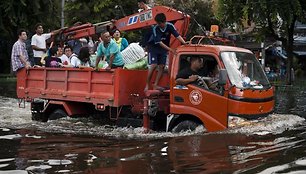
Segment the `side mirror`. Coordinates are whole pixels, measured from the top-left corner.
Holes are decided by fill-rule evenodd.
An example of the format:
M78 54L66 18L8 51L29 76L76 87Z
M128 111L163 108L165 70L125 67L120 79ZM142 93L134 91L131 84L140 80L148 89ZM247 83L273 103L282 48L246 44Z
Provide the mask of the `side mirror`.
M220 86L224 86L226 84L227 80L227 70L225 69L221 69L219 72L219 76L218 85Z

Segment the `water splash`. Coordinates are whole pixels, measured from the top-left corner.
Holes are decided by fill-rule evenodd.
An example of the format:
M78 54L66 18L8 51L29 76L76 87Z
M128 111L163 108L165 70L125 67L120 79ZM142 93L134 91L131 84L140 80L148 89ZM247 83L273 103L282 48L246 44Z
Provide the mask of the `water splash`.
M195 135L202 135L205 131L203 126L198 127L195 131L188 131L179 133L163 132L150 131L146 133L145 129L141 128L123 127L124 128L105 125L98 125L93 121L87 118L69 118L51 121L46 123L36 122L31 120L30 104L26 102L26 108L18 108L18 103L17 99L2 97L0 95L0 108L2 111L0 114L0 118L2 121L0 124L2 131L8 128L16 129L20 129L24 128L41 130L46 132L57 133L64 133L79 134L103 136L113 137L123 139L151 139L171 137ZM295 115L276 114L272 114L264 119L251 121L243 126L218 132L216 133L241 133L251 135L256 135L279 134L305 121L305 119ZM41 138L39 137L31 137L34 138Z
M259 135L276 134L280 134L285 131L293 129L297 126L303 124L305 121L305 119L297 115L277 114L272 114L267 117L259 120L248 121L247 123L242 126L237 127L232 129L228 129L225 133L241 133L249 135Z

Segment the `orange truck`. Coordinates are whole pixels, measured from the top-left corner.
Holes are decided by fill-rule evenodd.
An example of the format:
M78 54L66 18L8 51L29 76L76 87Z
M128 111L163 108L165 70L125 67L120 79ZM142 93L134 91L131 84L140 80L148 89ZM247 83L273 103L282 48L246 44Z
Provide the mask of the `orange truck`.
M45 121L66 116L95 115L103 119L109 124L114 124L120 126L127 126L142 127L158 131L180 131L188 129L193 129L202 124L207 131L216 131L223 130L229 127L229 122L238 118L253 119L266 116L274 111L274 89L270 84L260 64L251 51L237 47L214 45L205 45L201 43L207 37L201 36L194 36L187 45L180 46L179 42L172 37L170 44L171 48L176 48L176 55L169 54L169 70L163 74L160 85L170 87L165 91L149 90L144 94L144 89L147 76L147 70L131 70L119 68L108 70L101 69L96 71L90 68L86 69L70 68L33 68L20 70L17 74L17 95L20 101L31 101L32 119ZM125 17L115 22L116 27L122 31L141 29L154 24L154 16L158 13L165 13L168 21L174 24L180 34L185 37L189 23L190 16L171 8L162 6L157 6L151 9ZM202 70L211 73L217 64L219 71L219 78L214 89L208 88L205 84L206 77L199 77L198 83L190 84L183 86L176 84L176 77L179 71L189 66L191 57L199 57L205 62ZM74 39L98 33L101 29L100 25L90 24L66 29L59 37Z

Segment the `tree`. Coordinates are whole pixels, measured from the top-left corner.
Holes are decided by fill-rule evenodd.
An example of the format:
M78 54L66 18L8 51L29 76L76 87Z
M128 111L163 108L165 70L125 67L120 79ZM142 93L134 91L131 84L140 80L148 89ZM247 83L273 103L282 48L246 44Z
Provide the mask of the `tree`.
M0 31L1 29L0 36L0 69L2 73L8 73L10 70L10 57L12 45L18 38L16 33L19 28L25 28L33 33L35 24L41 21L44 25L44 28L53 30L60 26L60 12L59 14L60 6L60 1L44 0L22 0L6 1L2 0L0 4Z
M288 78L287 79L287 84L292 84L292 78L291 71L293 60L293 46L295 22L305 20L306 12L306 0L219 0L218 5L218 18L225 24L230 25L235 23L237 24L241 24L243 19L248 20L255 22L257 26L261 26L261 34L264 34L264 36L271 36L278 40L282 42L288 54L287 71Z
M60 27L60 15L59 11L60 9L60 5L59 1L45 0L34 0L36 1L28 0L15 0L13 1L2 1L0 4L0 16L1 14L0 23L0 27L1 31L0 36L2 38L16 38L16 33L18 28L23 28L33 30L36 23L41 22L44 24L45 28L49 28L54 29Z
M93 23L97 23L117 18L120 18L126 15L129 15L135 13L137 9L137 1L135 0L128 0L124 1L118 0L109 0L97 1L79 0L75 0L73 1L69 1L65 4L66 20L68 24L68 25L72 25L74 23L79 21L84 23L88 22Z
M188 35L191 36L201 34L205 34L206 30L209 30L211 25L218 25L219 21L215 18L215 16L213 12L213 0L171 0L173 1L165 0L157 0L158 5L159 4L168 6L186 13L191 16L191 20Z
M66 22L66 26L70 26L77 22L88 23L86 22L93 23L97 23L111 20L112 19L118 19L123 17L137 12L138 8L136 0L128 0L124 1L118 0L109 0L97 1L79 0L70 1L66 2L65 6ZM130 42L139 40L139 34L132 32L128 32L125 36Z

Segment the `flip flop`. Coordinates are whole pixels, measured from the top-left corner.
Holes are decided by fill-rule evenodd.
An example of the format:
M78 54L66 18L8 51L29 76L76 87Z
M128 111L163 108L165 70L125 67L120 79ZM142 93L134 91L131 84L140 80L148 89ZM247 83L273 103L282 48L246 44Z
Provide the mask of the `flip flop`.
M154 88L155 90L164 91L166 89L164 87L156 86Z

